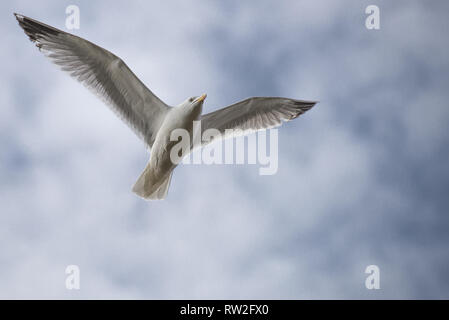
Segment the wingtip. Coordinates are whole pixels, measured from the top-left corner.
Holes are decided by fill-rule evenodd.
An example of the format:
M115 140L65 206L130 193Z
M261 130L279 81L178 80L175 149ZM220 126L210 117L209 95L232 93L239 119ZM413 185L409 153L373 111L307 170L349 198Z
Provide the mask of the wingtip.
M316 104L320 102L318 101L302 100L298 100L296 103L299 105L303 106L309 109L316 105Z
M310 107L309 109L314 107L318 102L319 104L319 101L309 101L309 103L308 103Z
M313 108L318 102L319 104L319 101L313 101L310 103L310 107L307 109L309 110Z
M13 14L16 18L17 20L22 21L24 20L24 16L20 14L14 12Z

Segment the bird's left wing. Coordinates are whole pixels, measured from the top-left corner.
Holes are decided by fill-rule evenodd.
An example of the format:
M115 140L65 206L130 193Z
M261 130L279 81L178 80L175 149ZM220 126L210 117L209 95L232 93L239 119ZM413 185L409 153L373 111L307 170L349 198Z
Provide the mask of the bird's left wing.
M142 139L151 147L154 141L163 119L170 108L155 95L141 82L121 59L112 53L86 40L22 15L14 14L20 25L33 43L55 63L103 99L136 133Z
M250 133L256 131L276 127L281 125L283 121L289 121L296 118L313 107L317 103L314 101L307 101L284 98L272 97L253 97L239 102L222 109L206 114L201 117L201 131L203 132L209 129L215 129L219 130L223 138ZM234 132L226 131L226 129L237 129L241 132L232 131Z

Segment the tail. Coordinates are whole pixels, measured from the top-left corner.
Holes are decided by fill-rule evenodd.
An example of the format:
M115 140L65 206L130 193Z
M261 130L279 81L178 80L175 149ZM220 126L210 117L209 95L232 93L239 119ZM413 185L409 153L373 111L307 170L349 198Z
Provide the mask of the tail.
M168 192L169 187L173 171L171 171L162 178L156 179L153 174L152 169L147 167L140 176L132 189L134 193L147 200L161 200L165 198Z

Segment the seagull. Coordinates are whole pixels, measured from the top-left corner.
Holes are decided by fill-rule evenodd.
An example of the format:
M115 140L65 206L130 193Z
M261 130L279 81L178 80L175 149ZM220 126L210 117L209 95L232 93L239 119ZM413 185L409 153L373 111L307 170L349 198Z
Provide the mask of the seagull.
M180 128L192 133L194 121L200 121L202 130L216 129L225 137L229 129L236 129L245 134L280 126L282 123L296 118L313 107L318 102L276 97L252 97L207 114L201 114L206 94L189 98L174 108L163 102L138 79L121 58L89 41L20 14L14 13L19 24L29 38L49 59L100 97L144 142L150 151L150 159L132 190L141 197L148 200L158 200L166 198L173 171L178 163L174 163L170 157L170 151L175 142L170 140L170 133L174 130Z

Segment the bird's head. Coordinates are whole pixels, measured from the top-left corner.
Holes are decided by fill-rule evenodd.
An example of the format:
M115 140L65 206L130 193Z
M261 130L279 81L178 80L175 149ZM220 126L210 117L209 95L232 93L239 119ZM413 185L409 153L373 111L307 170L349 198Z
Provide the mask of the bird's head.
M204 94L198 97L192 97L187 99L183 104L183 105L196 106L201 106L204 102L207 96L208 95Z
M205 94L202 95L198 97L192 97L185 100L180 106L184 109L190 114L196 118L202 113L202 107L205 99L207 95Z

